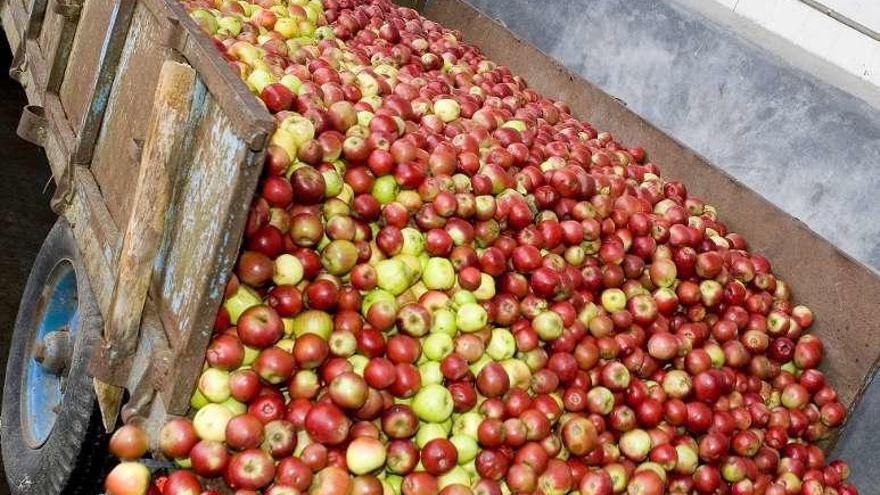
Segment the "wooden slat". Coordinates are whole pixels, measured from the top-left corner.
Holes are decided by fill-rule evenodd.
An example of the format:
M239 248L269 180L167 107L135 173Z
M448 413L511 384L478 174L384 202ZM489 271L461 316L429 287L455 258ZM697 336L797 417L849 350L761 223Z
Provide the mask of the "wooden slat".
M153 102L149 126L140 163L131 216L126 227L120 254L118 258L114 289L109 312L105 316L104 336L110 352L105 355L109 366L116 366L133 353L136 347L142 311L150 282L153 264L165 226L165 214L170 202L181 143L190 112L196 72L187 65L169 61L163 64Z
M55 6L58 0L48 0L47 6L38 39L44 58L49 64L46 68L46 83L52 82L51 73L51 69L57 53L65 51L63 43L70 40L66 39L69 35L69 29L65 29L66 19L54 11ZM52 89L45 86L43 87L47 89Z
M73 172L74 193L71 203L63 213L71 226L87 271L95 297L102 315L108 314L111 305L117 259L122 242L122 236L112 220L93 176L86 167L76 166ZM145 304L141 326L138 355L128 370L128 390L134 390L137 384L146 378L150 367L171 354L153 298L148 298ZM153 378L156 382L155 386L164 381L164 373L157 373ZM113 423L112 419L108 418L104 423ZM107 407L102 404L102 411ZM92 363L93 370L96 363Z
M190 394L204 359L204 353L211 335L214 318L221 301L225 281L236 260L248 207L254 194L262 162L262 155L251 152L247 143L237 136L232 122L212 95L206 93L204 104L193 106L199 113L194 114L194 127L190 142L191 154L183 158L188 165L181 167L169 221L173 227L167 229L162 251L156 263L158 273L154 274L154 290L159 302L159 313L170 343L175 352L174 367L161 394L170 412L179 414L186 411Z
M149 101L155 91L159 70L164 61L173 58L169 50L161 45L161 28L152 15L138 3L134 13L126 42L118 66L117 75L110 93L93 156L91 168L112 216L117 225L123 230L131 212L132 192L137 177L139 161L136 151L137 142L143 142L147 127Z
M249 90L239 76L230 70L227 63L220 55L212 41L190 17L178 0L141 0L144 6L152 12L156 20L166 28L166 38L187 60L197 71L210 92L215 96L227 115L235 115L232 126L237 136L245 141L252 150L262 150L265 146L270 133L274 128L274 120L263 105Z
M71 46L68 64L71 69L66 72L60 86L59 95L72 126L78 135L81 131L81 124L87 111L100 65L103 61L102 52L107 33L111 27L115 12L120 6L127 5L133 6L132 2L122 2L115 0L87 0L83 5L80 17L80 24L89 28L77 30ZM118 42L124 42L124 34Z
M85 77L72 76L66 79L61 90L61 97L77 133L77 142L71 157L72 163L83 164L91 162L112 87L131 23L136 3L127 1L116 1L109 20L109 26L100 46L99 62L95 73ZM94 49L94 39L85 37L81 48L75 43L72 66L76 66L79 58L87 58L89 53ZM89 14L97 17L99 13Z

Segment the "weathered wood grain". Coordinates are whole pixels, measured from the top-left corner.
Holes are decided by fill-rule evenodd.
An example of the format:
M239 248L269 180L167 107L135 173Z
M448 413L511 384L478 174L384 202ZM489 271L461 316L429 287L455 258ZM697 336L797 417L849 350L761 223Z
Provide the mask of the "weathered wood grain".
M111 89L94 153L91 168L114 222L123 230L131 212L132 194L138 171L139 157L132 153L134 143L143 140L146 133L151 99L156 87L160 66L166 59L175 59L170 51L161 44L161 27L148 10L138 3L134 12L128 37L120 59L116 78Z
M69 51L68 68L59 89L59 95L71 125L78 135L81 131L81 126L88 108L100 66L103 60L103 48L114 17L114 11L124 5L134 6L132 2L122 2L115 0L87 0L83 6L79 23L85 28L77 30ZM117 42L123 42L125 33Z
M167 60L162 66L152 106L151 116L140 164L130 219L127 224L117 265L113 294L109 311L105 316L104 337L110 352L104 355L111 367L119 364L135 350L142 313L151 277L154 259L165 228L165 214L170 202L174 177L178 162L178 155L190 112L195 80L195 71L187 65Z
M231 120L211 94L205 94L204 103L194 107L193 128L189 146L191 150L179 172L173 208L169 213L170 228L166 232L163 249L156 263L157 272L154 276L154 288L159 304L159 314L175 354L174 367L161 394L171 414L186 412L190 394L204 359L204 353L213 330L213 321L221 300L226 279L236 260L247 211L255 191L263 154L251 152L247 143L236 135Z

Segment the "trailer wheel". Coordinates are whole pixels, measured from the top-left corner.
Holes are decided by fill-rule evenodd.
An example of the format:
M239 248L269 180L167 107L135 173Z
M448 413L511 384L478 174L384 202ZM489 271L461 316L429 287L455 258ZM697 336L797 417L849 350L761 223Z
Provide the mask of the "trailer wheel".
M72 232L65 220L59 219L46 238L32 268L21 300L9 351L2 408L2 451L7 479L13 495L76 493L82 489L97 493L107 465L106 443L87 365L92 351L101 333L102 321Z

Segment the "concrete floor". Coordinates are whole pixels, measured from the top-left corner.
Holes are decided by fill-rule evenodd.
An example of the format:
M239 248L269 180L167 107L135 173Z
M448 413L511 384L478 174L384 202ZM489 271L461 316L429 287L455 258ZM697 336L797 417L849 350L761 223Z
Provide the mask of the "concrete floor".
M22 291L26 282L33 260L56 217L48 206L52 191L50 182L51 176L46 159L40 148L25 142L16 136L15 131L22 107L26 102L25 95L18 83L8 77L8 68L11 61L11 55L4 36L0 36L0 120L0 199L0 259L0 363L0 383L4 382L5 361ZM5 495L7 490L4 473L0 468L0 495Z

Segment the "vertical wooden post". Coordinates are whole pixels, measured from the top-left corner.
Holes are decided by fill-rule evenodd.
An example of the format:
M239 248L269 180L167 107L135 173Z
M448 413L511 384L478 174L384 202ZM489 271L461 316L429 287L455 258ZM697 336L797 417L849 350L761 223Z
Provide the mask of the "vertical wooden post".
M130 218L125 229L109 311L105 316L103 336L104 342L99 351L102 362L93 367L96 391L106 425L114 422L119 409L122 393L121 386L127 377L128 366L125 365L136 350L142 314L148 293L154 260L163 236L166 212L171 198L178 157L190 113L196 78L195 72L190 66L167 60L162 67L153 101L148 130L141 154L138 180L136 185Z

